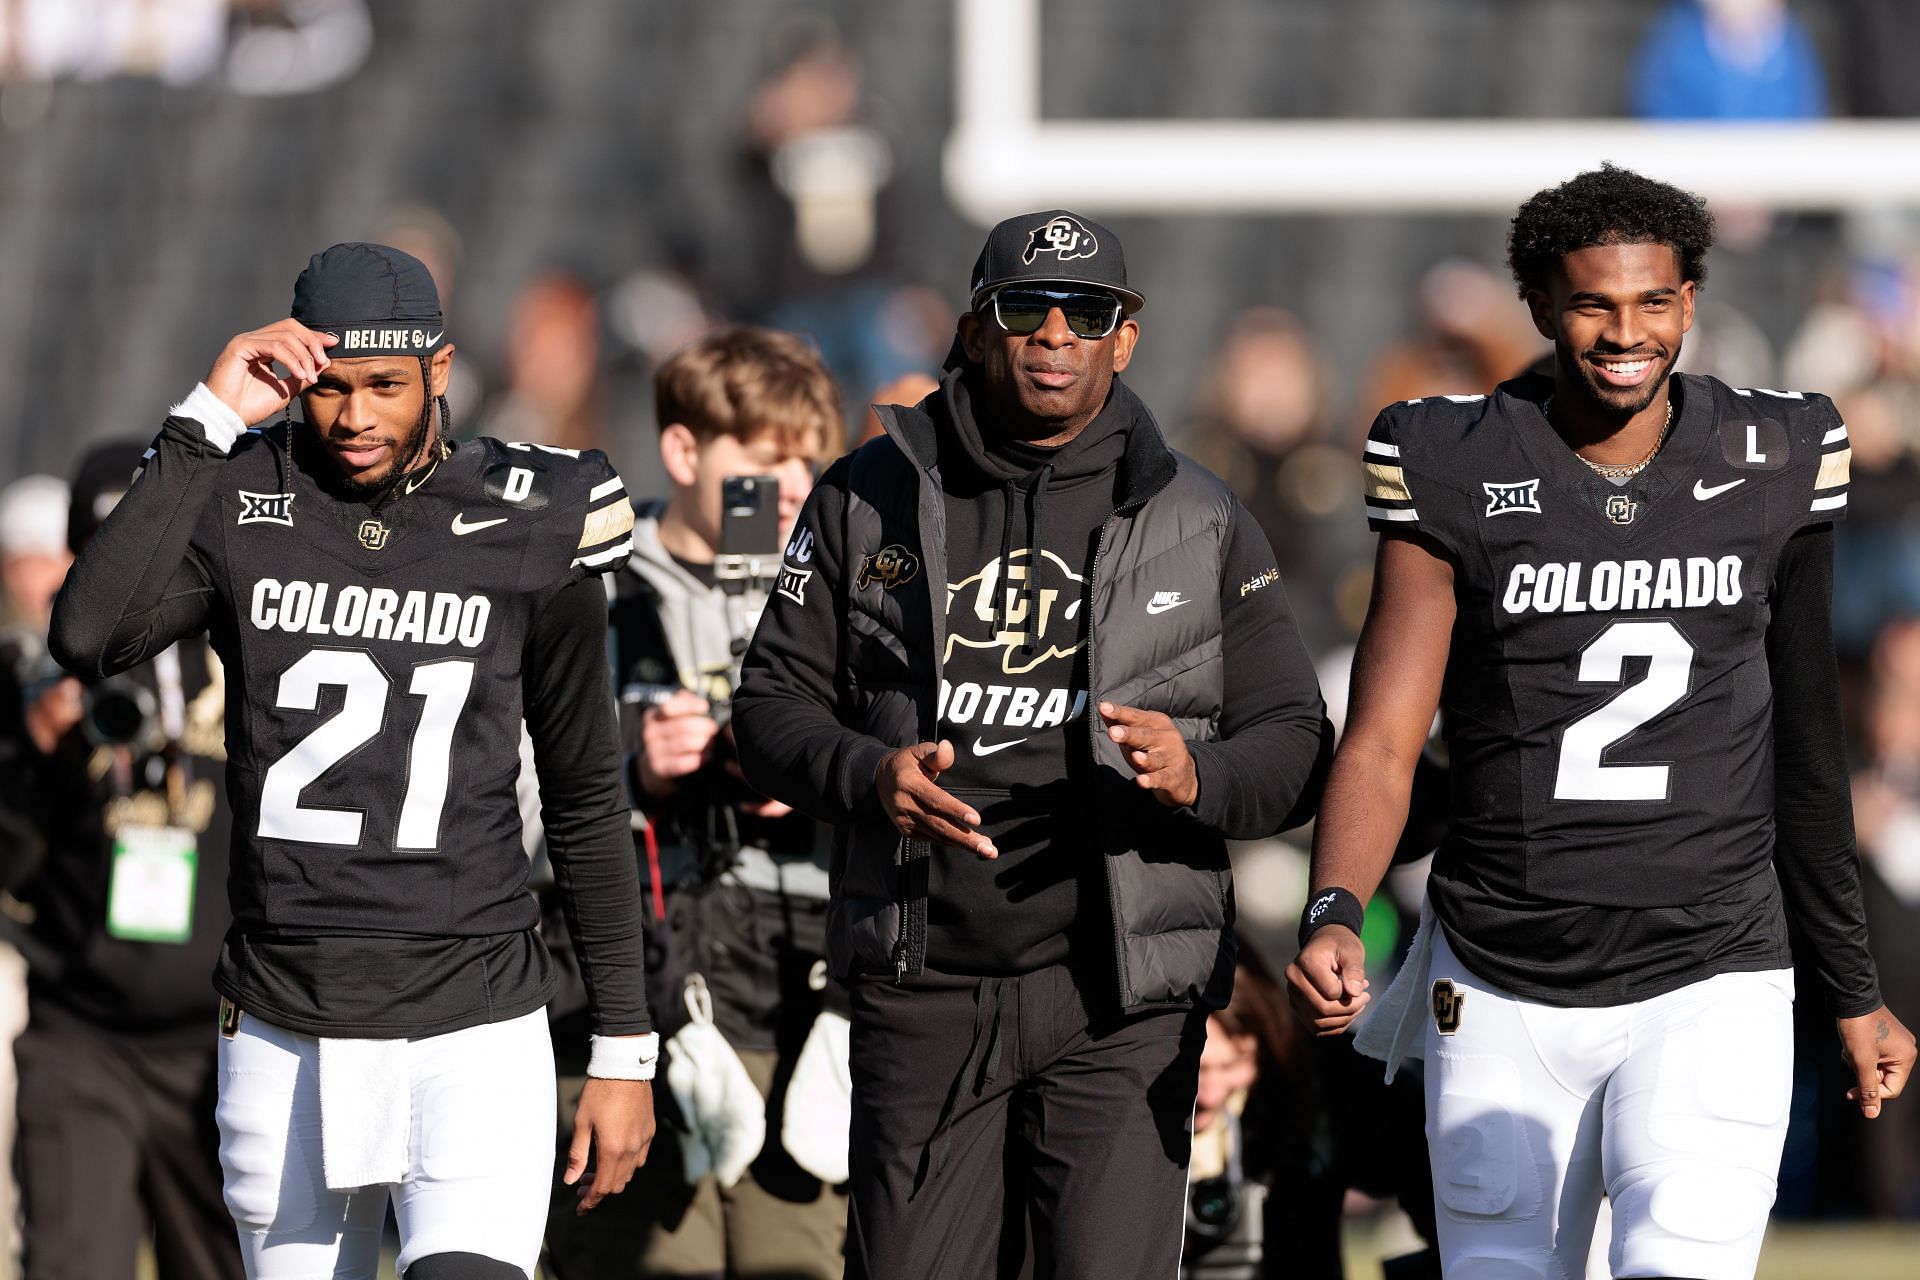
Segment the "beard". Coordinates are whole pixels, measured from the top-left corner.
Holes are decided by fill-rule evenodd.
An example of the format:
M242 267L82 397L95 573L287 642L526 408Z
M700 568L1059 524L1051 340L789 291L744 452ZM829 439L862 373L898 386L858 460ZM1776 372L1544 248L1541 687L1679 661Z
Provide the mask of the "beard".
M1649 358L1660 362L1654 374L1635 387L1618 387L1603 381L1585 357L1591 355L1614 355L1590 350L1576 354L1564 342L1555 341L1555 365L1565 376L1562 380L1565 384L1577 388L1590 403L1609 415L1629 418L1647 408L1657 396L1674 370L1680 351L1678 342L1671 350L1657 349Z
M375 478L352 477L336 471L335 484L342 494L351 499L361 499L381 494L401 480L421 459L426 449L434 404L430 396L413 428L395 451L395 462L387 472Z

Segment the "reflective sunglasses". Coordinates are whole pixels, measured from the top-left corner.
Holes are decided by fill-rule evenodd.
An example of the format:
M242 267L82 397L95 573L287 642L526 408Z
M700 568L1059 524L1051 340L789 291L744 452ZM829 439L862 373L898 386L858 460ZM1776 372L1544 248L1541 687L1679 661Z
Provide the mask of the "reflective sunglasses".
M1011 335L1030 336L1044 325L1051 310L1060 308L1071 333L1080 338L1096 340L1109 336L1118 325L1122 310L1121 300L1111 293L1064 289L1006 286L992 294L992 313L997 324Z

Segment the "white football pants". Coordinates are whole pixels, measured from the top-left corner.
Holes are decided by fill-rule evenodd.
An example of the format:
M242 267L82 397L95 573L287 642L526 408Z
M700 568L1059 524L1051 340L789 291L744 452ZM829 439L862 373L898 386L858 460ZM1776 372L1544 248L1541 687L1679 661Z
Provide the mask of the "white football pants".
M1646 1001L1601 1008L1560 1008L1520 999L1493 988L1461 967L1441 932L1435 941L1428 985L1429 1008L1425 1036L1427 1124L1443 1268L1448 1280L1582 1280L1601 1195L1612 1203L1610 1266L1613 1277L1687 1277L1702 1280L1751 1280L1773 1198L1787 1123L1792 1066L1792 972L1785 970L1718 975Z
M249 1280L375 1280L386 1206L391 1194L401 1238L400 1270L436 1252L471 1252L514 1264L532 1277L543 1237L555 1148L556 1082L546 1017L543 1009L508 1021L405 1042L410 1102L407 1172L399 1182L346 1192L327 1189L323 1169L317 1040L244 1016L236 1036L219 1043L217 1114L226 1203L234 1218Z

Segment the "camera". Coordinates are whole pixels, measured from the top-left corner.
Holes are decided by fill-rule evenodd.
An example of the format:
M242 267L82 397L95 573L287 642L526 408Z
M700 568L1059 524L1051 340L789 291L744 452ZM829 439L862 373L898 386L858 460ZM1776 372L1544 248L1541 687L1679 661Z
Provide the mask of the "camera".
M779 481L775 475L729 475L722 479L722 511L719 541L714 569L716 579L723 584L737 583L765 594L778 571L780 550Z
M88 739L97 746L148 745L155 739L158 726L156 701L151 691L133 681L111 678L86 687L81 727Z
M1184 1274L1191 1280L1258 1280L1264 1255L1266 1185L1245 1176L1241 1153L1242 1133L1239 1116L1229 1111L1227 1119L1229 1135L1225 1170L1217 1176L1194 1179L1188 1188Z
M158 745L158 703L150 690L135 681L121 677L111 677L84 686L83 709L79 725L87 740L95 746ZM70 675L49 655L43 638L29 631L13 630L0 639L20 700L23 713Z
M1239 1180L1229 1175L1193 1181L1189 1191L1187 1222L1187 1233L1196 1244L1213 1245L1229 1239L1238 1225L1243 1212L1243 1199Z

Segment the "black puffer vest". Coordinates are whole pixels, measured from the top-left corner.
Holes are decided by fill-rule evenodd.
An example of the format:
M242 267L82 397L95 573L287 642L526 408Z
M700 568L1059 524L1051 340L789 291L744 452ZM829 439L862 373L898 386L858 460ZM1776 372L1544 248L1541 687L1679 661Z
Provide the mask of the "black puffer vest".
M1167 713L1191 741L1217 738L1223 682L1219 586L1233 497L1222 482L1168 448L1144 407L1137 404L1119 482L1120 506L1104 521L1089 583L1089 751L1097 765L1081 808L1104 861L1120 1004L1127 1009L1156 1005L1219 1007L1230 994L1234 960L1232 876L1222 838L1181 811L1168 810L1144 795L1092 707L1104 700ZM944 512L933 419L919 408L878 407L887 434L851 455L843 543L849 567L891 546L917 557L922 570L891 590L844 575L845 724L898 747L935 737L946 600L931 595L947 582ZM831 965L838 976L918 973L924 960L928 841L908 840L878 818L843 823L837 833L828 937ZM1180 627L1135 626L1157 592L1180 591L1194 606L1175 611ZM1132 395L1116 382L1114 395Z

